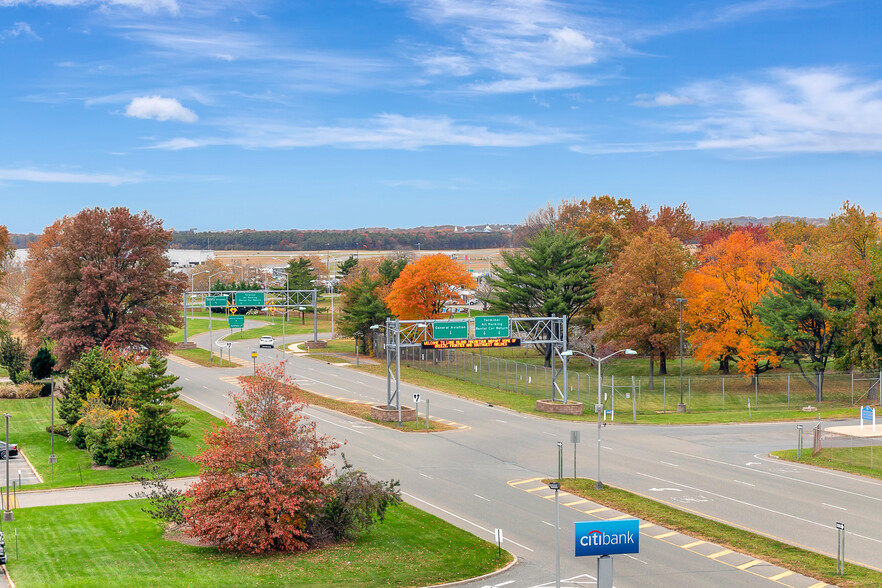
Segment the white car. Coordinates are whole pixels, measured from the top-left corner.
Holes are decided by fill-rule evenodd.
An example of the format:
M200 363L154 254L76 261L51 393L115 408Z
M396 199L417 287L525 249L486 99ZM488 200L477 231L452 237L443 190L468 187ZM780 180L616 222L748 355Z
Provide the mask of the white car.
M274 348L275 346L274 338L271 336L262 336L259 341L259 347L262 348L266 347Z

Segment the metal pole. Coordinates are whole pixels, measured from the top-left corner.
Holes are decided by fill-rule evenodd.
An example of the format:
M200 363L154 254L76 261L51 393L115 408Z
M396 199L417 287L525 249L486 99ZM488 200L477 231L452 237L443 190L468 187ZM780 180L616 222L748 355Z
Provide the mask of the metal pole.
M400 337L400 320L396 320L396 398L396 405L398 413L398 427L401 428L402 422L400 400L400 356L401 352Z
M358 333L356 333L355 336L355 342L356 362L356 367L359 367L359 352L358 337Z
M4 414L6 421L6 449L4 453L4 456L6 464L6 509L3 515L3 521L6 522L14 521L14 515L10 508L10 495L9 466L9 419L11 415L8 412Z
M390 364L391 360L390 353L390 339L389 335L390 323L390 319L386 318L386 326L384 331L385 337L386 366L387 384L387 410L391 410L391 368Z
M317 289L313 289L313 304L314 326L314 342L318 342L317 335Z
M186 343L188 339L187 332L187 316L186 312L187 308L187 299L188 293L184 293L182 296L184 321L183 332L184 343Z
M562 442L558 441L557 443L558 451L558 475L557 477L559 480L563 478L563 455Z
M603 406L601 394L602 386L602 359L598 359L598 400L595 409L597 413L597 476L595 489L599 490L603 488L601 477L601 421Z
M631 375L631 384L632 406L632 418L633 422L636 422L636 399L635 376Z
M429 400L430 399L426 398L426 417L425 415L426 423L426 429L428 432L429 428Z
M679 343L680 365L680 401L677 407L677 412L686 412L686 407L684 403L683 392L683 330L682 326L683 320L683 303L687 300L683 298L676 298L679 305Z
M556 516L555 533L555 539L556 547L555 552L556 564L555 587L560 588L560 553L559 530L559 511L558 492L561 486L560 482L557 481L549 483L549 488L555 491L555 512Z
M53 464L57 462L57 459L54 452L54 380L51 380L50 387L50 403L51 407L50 409L51 413L50 420L51 424L50 425L51 430L50 439L51 450L48 462L49 464Z

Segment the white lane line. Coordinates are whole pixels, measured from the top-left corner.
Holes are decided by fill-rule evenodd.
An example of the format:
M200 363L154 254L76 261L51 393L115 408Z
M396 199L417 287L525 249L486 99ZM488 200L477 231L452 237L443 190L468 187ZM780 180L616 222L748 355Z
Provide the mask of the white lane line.
M683 453L676 451L671 451L673 453L697 459L748 471L754 473L783 479L821 488L828 490L833 490L847 494L880 502L882 502L882 498L867 495L819 483L807 481L792 477L756 469L709 458Z
M474 496L480 499L490 502L491 500L482 496L478 495L479 494L474 494Z
M308 412L309 416L314 419L319 421L351 431L357 434L364 435L364 432L345 426L317 416L312 412Z
M690 486L680 483L638 472L637 474L663 482L704 493L760 510L765 511L782 516L827 529L829 529L829 524L821 523L793 515L765 507L719 494L706 490ZM851 535L879 543L882 543L882 540L866 536L851 532L847 533Z
M499 419L494 419L495 421L505 424L507 424L507 421L506 421Z
M217 416L223 418L224 414L222 412L215 409L184 394L179 393L179 397L184 399L191 404L195 404L200 406L204 408L208 412Z
M503 582L499 584L494 585L494 587L492 588L500 588L509 584L511 584L515 582L514 580L510 580L510 581Z
M674 467L680 467L679 465L663 461L660 461L660 463Z
M845 511L847 511L847 509L846 508L822 502L821 504L828 507Z
M453 408L450 410L453 410L457 412L464 413L465 413L465 411L460 409Z
M402 495L406 496L416 501L420 502L448 515L473 526L495 537L495 533L484 527L444 509L408 493L402 491ZM534 550L508 538L505 539L507 541L531 552L534 552Z
M855 476L854 474L840 473L833 470L824 469L819 471L817 467L782 460L776 457L765 457L761 455L755 454L754 457L768 463L772 463L780 466L785 464L795 469L787 471L802 471L805 473L822 474L828 477L846 478L852 481L860 482L882 488L882 482L871 478L860 476Z
M378 456L375 454L371 454L377 459L383 461L385 461L384 458Z
M557 437L557 435L549 432L544 432L543 430L542 434L553 437Z
M369 385L364 382L360 381L356 381L357 382L355 383L365 386Z
M642 560L629 554L626 554L626 556L634 560L644 564L648 566L648 562Z
M735 479L733 479L734 482L742 484L748 486L754 487L756 485L754 484L742 481Z
M420 472L419 475L420 475L428 479L434 479L434 478L425 474Z
M555 525L549 522L543 520L542 523L543 523L549 526L554 527Z

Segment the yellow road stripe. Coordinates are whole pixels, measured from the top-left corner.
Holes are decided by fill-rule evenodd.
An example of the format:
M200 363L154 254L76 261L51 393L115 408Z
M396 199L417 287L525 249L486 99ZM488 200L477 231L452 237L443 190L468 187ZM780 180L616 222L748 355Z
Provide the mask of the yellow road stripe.
M581 511L585 514L592 514L603 511L610 510L608 507L601 507L596 509L585 511Z
M543 479L544 478L533 478L531 479L523 480L515 482L509 482L509 485L514 486L531 482L535 482L535 481Z
M579 504L581 504L589 502L589 501L585 499L581 499L576 501L566 503L562 503L562 506L571 506Z
M751 567L753 567L760 564L766 563L765 561L759 560L755 559L751 561L737 566L736 567L741 570L745 570Z
M525 489L525 491L530 492L535 492L539 490L545 489L545 490L549 489L547 485L541 485L541 486L531 489Z
M661 539L669 537L678 534L678 532L676 531L670 531L659 535L651 536L656 539Z
M707 556L708 558L712 559L716 559L724 555L726 555L732 553L732 550L726 549L724 549L718 552Z
M824 582L819 582L817 583L812 585L807 588L823 588L829 585Z
M776 581L786 577L793 574L795 572L787 570L789 571L787 571L783 572L774 576L770 577L769 580Z
M620 520L628 518L634 518L632 517L634 516L625 514L626 515L622 515L614 517L606 520Z
M646 528L651 526L655 526L655 524L653 523L647 522L639 525L640 530L641 529Z
M681 547L685 549L689 549L698 545L705 543L705 541L701 540L699 540L682 546Z

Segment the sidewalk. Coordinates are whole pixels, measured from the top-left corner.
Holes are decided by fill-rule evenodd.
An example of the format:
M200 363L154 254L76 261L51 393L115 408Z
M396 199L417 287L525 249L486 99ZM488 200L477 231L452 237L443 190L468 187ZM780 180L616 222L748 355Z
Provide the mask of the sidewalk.
M125 500L132 499L130 495L142 489L140 482L127 483L57 489L49 490L19 491L17 495L20 508L63 505ZM199 478L196 477L169 479L169 485L173 488L184 490L191 484Z

